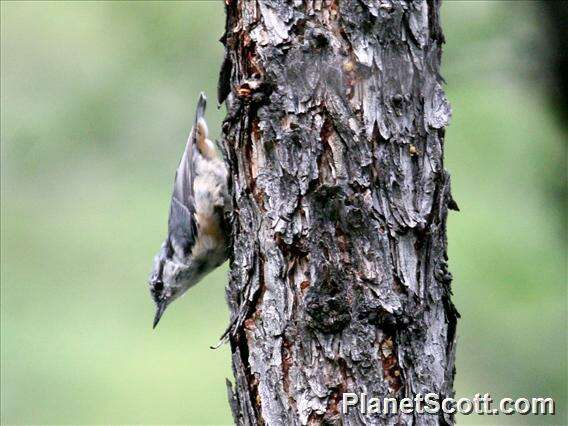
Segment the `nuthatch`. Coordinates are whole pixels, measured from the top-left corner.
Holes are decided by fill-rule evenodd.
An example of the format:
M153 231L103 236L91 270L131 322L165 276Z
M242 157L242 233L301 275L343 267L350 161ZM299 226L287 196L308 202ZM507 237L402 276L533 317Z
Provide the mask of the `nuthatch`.
M228 171L225 164L216 151L213 142L208 139L208 131L204 116L206 101L205 95L201 93L197 104L195 121L190 133L184 152L176 172L168 223L168 235L154 259L153 269L149 279L150 292L156 305L156 312L153 325L154 329L165 310L170 303L182 295L208 273L225 261L227 256L226 216L228 212L229 200L227 188Z

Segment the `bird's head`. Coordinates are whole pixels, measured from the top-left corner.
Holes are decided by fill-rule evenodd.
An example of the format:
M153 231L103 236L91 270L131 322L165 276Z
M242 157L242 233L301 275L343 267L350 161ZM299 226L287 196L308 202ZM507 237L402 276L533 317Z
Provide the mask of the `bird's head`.
M164 312L170 303L185 293L186 290L190 287L192 275L189 259L181 260L176 255L167 239L155 257L152 271L149 278L150 293L156 305L156 313L154 318L153 327L155 328Z

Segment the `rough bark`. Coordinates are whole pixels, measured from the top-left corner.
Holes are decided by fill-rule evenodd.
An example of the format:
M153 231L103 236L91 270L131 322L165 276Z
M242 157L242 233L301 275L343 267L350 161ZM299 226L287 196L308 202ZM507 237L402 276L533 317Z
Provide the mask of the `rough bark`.
M456 313L450 299L451 274L447 270L446 216L448 208L457 208L450 194L450 178L443 165L443 132L451 113L439 77L442 38L438 1L310 0L227 0L225 44L226 54L219 80L219 103L226 101L228 115L223 126L223 147L231 169L234 208L233 247L227 297L231 312L230 341L236 385L228 386L235 423L279 425L333 423L356 424L453 424L452 416L422 414L364 415L357 409L342 413L339 405L343 392L365 393L374 397L406 397L433 392L443 397L453 395Z

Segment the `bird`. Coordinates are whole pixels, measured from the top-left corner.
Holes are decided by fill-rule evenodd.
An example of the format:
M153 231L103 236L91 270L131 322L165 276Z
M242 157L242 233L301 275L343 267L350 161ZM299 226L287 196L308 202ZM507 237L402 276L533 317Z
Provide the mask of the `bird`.
M167 236L154 258L152 270L148 281L151 296L156 306L153 328L156 327L167 307L203 278L207 274L224 262L228 256L228 219L230 215L230 199L228 189L228 169L225 162L215 149L215 145L208 137L208 128L204 117L206 106L206 96L202 91L198 99L194 121L181 159L176 171L170 205Z

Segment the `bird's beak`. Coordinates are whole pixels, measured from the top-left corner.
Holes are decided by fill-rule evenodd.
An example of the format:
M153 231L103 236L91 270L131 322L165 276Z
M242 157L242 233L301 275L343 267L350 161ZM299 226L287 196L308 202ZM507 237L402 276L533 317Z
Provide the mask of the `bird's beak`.
M153 323L153 329L155 329L167 306L167 301L164 299L162 299L157 302L157 306L155 315Z

